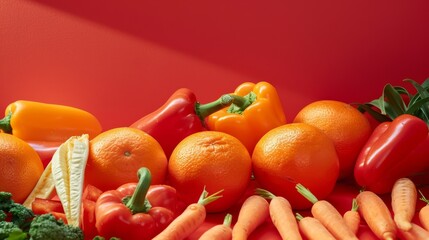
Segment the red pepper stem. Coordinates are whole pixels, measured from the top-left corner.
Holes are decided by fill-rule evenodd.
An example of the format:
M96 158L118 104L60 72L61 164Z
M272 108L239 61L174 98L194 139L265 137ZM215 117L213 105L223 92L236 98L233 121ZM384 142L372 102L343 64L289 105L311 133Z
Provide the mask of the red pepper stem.
M142 213L148 212L151 207L150 203L149 202L146 198L147 193L149 189L151 182L151 174L148 168L143 167L139 169L137 173L138 179L139 179L135 190L133 194L130 198L124 199L124 204L130 209L133 214L138 213Z
M12 128L10 124L12 113L11 111L8 115L7 115L2 119L0 119L0 130L1 130L6 133L12 133Z
M234 95L228 94L224 94L218 99L212 102L204 104L200 104L198 101L195 105L195 111L203 123L206 117L218 111L223 108L228 106L233 103L234 99Z

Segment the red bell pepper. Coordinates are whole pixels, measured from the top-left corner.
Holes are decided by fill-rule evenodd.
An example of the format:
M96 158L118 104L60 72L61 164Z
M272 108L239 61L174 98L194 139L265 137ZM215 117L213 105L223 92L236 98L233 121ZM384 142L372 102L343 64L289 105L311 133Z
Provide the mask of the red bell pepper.
M99 235L105 238L117 237L123 240L132 239L151 239L163 230L179 213L181 207L184 203L181 204L176 195L174 188L165 185L154 187L150 190L150 182L151 178L150 171L146 168L141 168L138 172L139 182L135 183L124 184L115 190L110 190L103 193L97 200L95 208L96 225Z
M217 100L213 102L205 104L200 104L197 100L195 95L190 89L184 88L180 88L171 96L165 104L153 112L143 117L132 124L130 126L144 131L156 139L162 147L167 157L171 156L171 153L178 143L190 134L205 130L207 130L203 120L209 115L231 104L234 99L229 95L224 95Z
M54 142L36 141L27 141L27 142L38 154L45 168L48 165L56 151L63 142Z
M386 122L382 123L375 129L358 157L354 171L354 176L357 183L366 189L381 194L390 192L395 181L401 177L407 177L427 171L429 164L429 134L427 124L420 118L407 114L402 114L394 119L392 122Z
M81 223L80 227L84 233L84 240L90 240L97 236L98 232L95 225L96 222L95 217L95 210L96 202L99 197L102 193L102 191L96 187L92 185L88 184L85 188L82 195L82 203L80 219L80 223Z

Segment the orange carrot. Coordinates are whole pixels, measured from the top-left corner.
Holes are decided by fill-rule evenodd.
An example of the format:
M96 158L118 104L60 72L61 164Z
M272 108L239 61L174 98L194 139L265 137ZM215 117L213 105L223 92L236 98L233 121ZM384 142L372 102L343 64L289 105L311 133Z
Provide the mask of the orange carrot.
M396 239L396 231L397 233L396 225L389 210L387 206L384 202L378 195L371 191L362 191L357 195L356 199L359 206L358 210L361 215L366 222L369 227L376 236L381 239L388 240L392 240Z
M223 196L218 194L224 190L222 190L217 192L207 197L208 192L204 189L197 203L192 203L177 217L160 233L155 237L151 240L180 240L185 239L191 234L205 221L206 215L206 211L205 206Z
M297 212L296 216L298 223L299 228L303 235L309 240L336 240L336 239L329 231L320 221L313 217L309 216L304 217L298 213Z
M355 234L359 233L358 232L361 220L360 213L359 215L358 209L358 205L356 199L353 199L352 202L352 208L344 213L343 216L343 218L348 226L352 231Z
M224 223L216 225L206 231L200 236L199 240L228 240L232 238L232 230L231 225L232 215L227 213L224 219Z
M393 186L391 194L391 204L394 216L394 221L399 229L405 231L409 231L412 226L411 222L415 214L416 205L417 201L417 192L415 184L408 178L401 178L397 180Z
M429 231L428 231L422 227L414 223L411 223L412 227L408 231L404 231L400 229L399 230L400 234L403 236L403 239L408 240L428 240L429 238Z
M422 227L429 231L429 201L423 194L419 189L419 192L421 196L420 200L424 201L426 204L426 205L422 207L419 211L419 220Z
M252 195L246 199L242 205L238 215L237 221L233 227L232 232L232 240L246 240L253 231L264 222L269 216L269 205L268 201L264 198L258 195Z
M302 240L299 230L298 224L289 201L285 197L277 196L270 192L264 189L257 188L255 193L267 199L270 199L269 210L270 216L273 223L282 238L282 239L295 240Z
M312 194L310 190L306 188L301 184L297 184L296 187L297 191L301 194L311 202L313 203L311 210L313 217L319 220L332 234L337 239L346 239L350 240L353 239L358 240L356 235L348 226L342 216L336 208L329 202L325 200L318 200L315 195Z

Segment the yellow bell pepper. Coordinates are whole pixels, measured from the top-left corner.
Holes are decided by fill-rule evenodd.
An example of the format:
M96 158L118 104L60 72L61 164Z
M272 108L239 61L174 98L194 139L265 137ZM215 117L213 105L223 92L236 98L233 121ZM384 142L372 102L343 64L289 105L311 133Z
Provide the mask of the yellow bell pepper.
M102 130L101 124L95 116L88 112L81 109L63 105L51 104L32 101L19 100L7 105L5 112L5 117L0 120L0 131L11 134L25 141L48 142L64 142L72 136L88 134L90 139L99 134Z
M237 87L232 96L235 98L233 104L210 115L206 118L206 122L208 129L227 133L239 139L245 146L251 155L256 144L262 136L270 130L286 123L286 119L280 99L274 86L267 82L260 82L256 83L246 82Z

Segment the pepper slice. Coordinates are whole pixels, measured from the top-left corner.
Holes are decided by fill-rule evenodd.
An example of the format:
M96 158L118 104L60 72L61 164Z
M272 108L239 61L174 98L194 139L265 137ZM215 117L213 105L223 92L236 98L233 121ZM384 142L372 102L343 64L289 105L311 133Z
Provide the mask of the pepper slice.
M260 82L256 83L246 82L237 87L233 94L234 100L233 104L229 107L224 108L214 113L207 117L206 122L209 129L227 133L239 139L246 147L251 155L256 144L262 136L270 130L286 123L286 119L280 99L274 86L267 82Z

